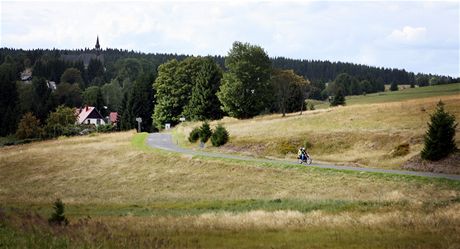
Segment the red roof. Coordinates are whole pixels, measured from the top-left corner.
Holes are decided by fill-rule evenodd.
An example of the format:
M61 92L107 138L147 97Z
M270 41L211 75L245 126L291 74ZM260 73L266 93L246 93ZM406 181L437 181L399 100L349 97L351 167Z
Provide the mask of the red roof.
M111 123L116 123L118 119L118 113L116 112L110 112L109 117Z

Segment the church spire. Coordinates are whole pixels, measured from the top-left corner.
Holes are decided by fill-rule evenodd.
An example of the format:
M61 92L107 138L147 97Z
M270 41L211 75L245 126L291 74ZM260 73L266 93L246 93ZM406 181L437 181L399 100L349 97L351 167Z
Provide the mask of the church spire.
M100 48L99 39L97 35L97 39L95 47L96 50L100 50Z

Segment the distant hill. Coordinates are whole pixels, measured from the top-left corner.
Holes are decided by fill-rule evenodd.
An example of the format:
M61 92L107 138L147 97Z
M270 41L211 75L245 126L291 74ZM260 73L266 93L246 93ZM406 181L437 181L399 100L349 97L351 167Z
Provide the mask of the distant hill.
M271 58L274 67L284 69L293 69L296 73L305 77L314 82L326 82L334 80L337 75L341 73L347 73L355 77L359 80L379 81L389 85L394 82L398 84L417 84L417 78L425 77L428 80L433 77L439 78L442 83L451 83L460 81L460 79L456 79L449 76L426 74L417 74L401 69L377 67L344 62L335 62L316 60L305 60L293 59L282 57ZM20 49L0 48L0 62L3 62L6 56L10 56L24 67L33 66L39 60L48 60L52 58L75 62L76 61L82 61L87 67L87 62L92 58L101 58L109 69L118 60L124 58L142 58L148 61L156 67L165 62L172 59L182 60L191 55L180 54L154 53L145 53L131 50L115 49L109 48L101 51L101 55L97 56L94 52L94 49L82 49L76 50L40 49L26 50ZM218 65L225 69L225 56L211 56Z

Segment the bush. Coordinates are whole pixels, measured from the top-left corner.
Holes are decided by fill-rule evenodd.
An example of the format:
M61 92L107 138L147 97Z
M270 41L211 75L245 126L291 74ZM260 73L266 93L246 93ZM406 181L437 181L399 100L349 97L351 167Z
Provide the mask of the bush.
M201 128L197 127L193 129L190 133L188 138L189 142L194 143L200 138L200 129Z
M24 114L21 119L19 123L18 128L16 132L16 137L19 139L27 139L38 138L42 136L43 132L43 130L40 125L40 120L35 117L32 113L28 112L28 113Z
M423 149L421 153L421 157L427 160L436 161L441 159L447 156L451 153L457 150L455 142L455 130L457 125L459 125L455 123L455 116L449 113L444 110L444 103L441 101L438 102L435 113L431 115L431 123L428 124L429 126L428 130L425 136L425 144Z
M410 150L410 145L408 143L404 143L395 147L395 149L391 152L391 156L393 157L397 157L404 156L408 154L409 154Z
M200 131L199 135L200 139L200 142L205 143L206 143L211 136L212 134L212 130L211 130L208 122L204 122L202 126L200 127Z
M223 126L219 124L216 128L214 132L212 133L211 138L212 145L217 147L223 145L228 142L229 136L228 132Z
M397 86L396 82L393 82L390 86L390 91L398 91L398 84Z
M116 126L110 124L106 124L104 125L100 125L96 127L96 131L99 132L103 133L107 133L115 131L116 127Z
M48 220L49 224L54 225L64 225L64 226L68 225L69 222L68 221L64 214L64 206L63 202L59 199L57 199L54 203L53 210L54 208L54 212Z
M339 89L334 97L333 96L331 103L330 101L330 106L346 105L345 104L345 96L342 89Z

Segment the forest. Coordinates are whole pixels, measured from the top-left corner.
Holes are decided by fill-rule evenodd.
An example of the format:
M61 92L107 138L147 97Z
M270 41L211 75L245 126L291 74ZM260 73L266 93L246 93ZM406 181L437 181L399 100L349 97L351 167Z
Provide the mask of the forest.
M118 112L118 121L114 129L123 130L137 128L135 117L142 117L142 131L151 131L162 128L165 123L177 124L182 117L188 120L211 120L218 119L226 115L238 118L247 118L266 113L286 113L305 110L306 99L331 100L337 95L357 95L384 91L386 83L396 87L401 84L421 87L430 85L454 83L460 80L449 76L415 73L400 69L375 67L350 63L313 60L298 60L281 57L272 58L259 46L246 43L235 42L226 56L198 56L171 54L149 53L108 48L103 50L89 49L72 50L44 49L29 50L5 48L0 48L0 114L1 136L18 135L23 138L49 137L79 133L72 122L59 124L59 114L72 116L72 112L64 108L79 108L83 106L95 106L104 118L111 112ZM27 133L18 132L18 127L35 131ZM86 61L68 58L86 58ZM51 124L53 116L55 124Z

